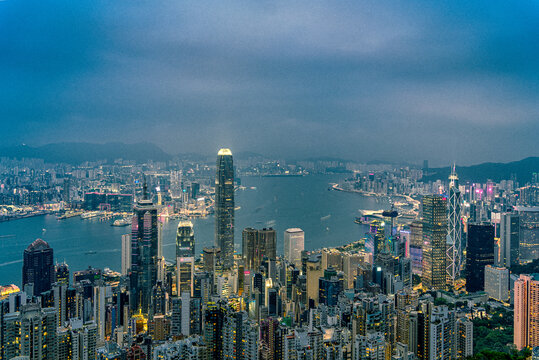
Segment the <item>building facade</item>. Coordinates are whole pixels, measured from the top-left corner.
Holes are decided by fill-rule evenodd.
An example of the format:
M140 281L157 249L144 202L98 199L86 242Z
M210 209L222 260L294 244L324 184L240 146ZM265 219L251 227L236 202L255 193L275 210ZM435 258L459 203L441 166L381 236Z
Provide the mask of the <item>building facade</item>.
M217 168L215 180L215 245L221 249L222 266L226 269L231 269L234 263L234 170L232 152L228 149L222 149L218 151L217 162Z

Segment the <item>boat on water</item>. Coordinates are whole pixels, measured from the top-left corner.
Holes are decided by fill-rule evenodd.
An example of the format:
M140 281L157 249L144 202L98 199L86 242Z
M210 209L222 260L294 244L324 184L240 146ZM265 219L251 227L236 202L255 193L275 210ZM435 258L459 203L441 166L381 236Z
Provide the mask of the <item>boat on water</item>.
M97 253L97 251L88 251L84 253L87 255L92 255Z
M130 225L130 219L128 218L121 218L123 219L118 219L113 222L112 225L112 226L116 226L120 227L122 226L126 226Z

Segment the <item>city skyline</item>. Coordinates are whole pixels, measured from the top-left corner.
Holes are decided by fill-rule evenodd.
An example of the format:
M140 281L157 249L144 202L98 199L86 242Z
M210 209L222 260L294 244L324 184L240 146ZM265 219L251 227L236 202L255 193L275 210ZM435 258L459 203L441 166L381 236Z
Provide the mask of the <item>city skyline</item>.
M148 2L0 0L0 129L0 360L483 360L488 359L539 360L539 45L539 1L510 2L439 2L394 0L265 2L200 0Z
M539 133L537 90L539 52L534 42L539 33L537 4L529 1L510 4L488 2L443 4L391 2L295 4L211 3L114 4L101 2L60 4L25 3L9 0L0 2L0 32L7 35L0 40L5 55L0 58L3 96L0 103L5 145L25 143L35 145L63 141L148 141L161 145L166 152L177 153L230 146L235 152L252 150L274 156L329 156L349 158L359 155L367 159L420 162L428 154L432 164L467 164L488 161L508 161L537 155L534 134Z

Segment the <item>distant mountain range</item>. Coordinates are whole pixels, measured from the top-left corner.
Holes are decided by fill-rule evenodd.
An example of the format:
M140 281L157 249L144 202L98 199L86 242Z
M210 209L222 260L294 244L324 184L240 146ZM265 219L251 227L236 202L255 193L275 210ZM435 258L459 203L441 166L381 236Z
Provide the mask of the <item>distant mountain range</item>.
M494 163L490 162L464 167L456 166L456 171L459 177L460 182L464 181L485 182L491 180L498 182L504 179L510 179L513 173L521 185L531 180L533 173L539 173L539 157L529 157L522 160L505 163ZM447 179L451 171L451 167L445 167L441 168L435 168L429 169L429 174L423 178L427 180Z
M132 160L139 162L144 162L149 160L158 161L168 161L175 157L197 161L213 161L214 157L202 154L188 153L173 155L167 153L155 144L149 143L141 143L129 144L114 142L102 144L70 142L56 143L33 147L25 145L20 145L0 148L0 157L21 158L38 158L50 163L67 163L77 165L86 162L93 162L103 160L110 162L117 159ZM522 160L506 163L484 163L465 167L457 166L456 170L461 181L485 182L489 179L495 181L499 181L503 179L510 179L513 173L521 184L530 181L534 172L539 174L539 157L529 157ZM451 171L450 167L428 169L429 173L423 180L447 179ZM245 159L266 156L253 152L246 151L234 153L234 158L239 159ZM309 160L350 162L349 160L325 157L309 159Z
M65 143L57 143L34 147L22 145L0 148L0 157L21 158L38 158L50 163L58 163L79 164L87 161L90 162L103 160L110 161L121 158L127 160L132 160L140 162L151 160L158 161L165 161L169 160L173 157L155 145L150 143L138 143L134 144L116 143L95 144L93 143Z

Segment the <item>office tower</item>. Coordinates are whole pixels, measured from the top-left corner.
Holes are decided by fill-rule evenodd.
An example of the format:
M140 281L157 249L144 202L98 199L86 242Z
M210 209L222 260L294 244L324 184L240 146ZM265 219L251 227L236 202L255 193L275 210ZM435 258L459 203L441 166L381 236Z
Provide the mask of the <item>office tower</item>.
M211 295L212 289L212 281L213 277L210 273L206 272L198 272L194 274L193 281L193 297L201 299L202 303L208 302Z
M71 187L69 178L65 178L63 182L63 188L62 199L65 203L69 203L71 199L70 189Z
M308 258L306 266L307 268L306 274L307 278L307 297L310 304L311 301L313 306L318 305L319 287L319 279L323 274L323 270L321 264L321 258L318 256L312 256Z
M304 231L298 228L291 228L284 231L284 251L285 259L294 264L298 267L301 265L301 253L304 249Z
M64 284L69 286L70 282L70 274L68 265L64 262L65 263L57 264L55 266L55 271L56 283L59 283Z
M500 223L500 237L495 250L495 265L502 267L510 267L519 264L519 245L520 232L519 215L515 212L505 212L501 214Z
M338 296L343 290L343 282L339 280L337 276L337 272L331 267L324 270L324 277L319 278L319 303L324 304L328 306L337 306Z
M131 265L131 234L124 234L121 239L122 245L121 252L122 250L122 262L121 267L122 275L127 275L130 269Z
M461 207L461 199L458 184L458 177L455 170L455 166L453 166L452 171L449 177L449 202L448 223L447 246L447 267L448 283L450 287L454 286L455 282L460 276L460 271L462 263L461 259L462 253L461 245L462 241Z
M242 233L242 255L244 262L245 269L251 271L258 271L264 258L275 261L276 257L276 232L273 228L257 230L252 228L245 228Z
M538 258L539 258L539 207L528 207L516 206L515 209L519 215L520 234L519 243L519 259L520 263L530 262Z
M157 281L152 290L151 307L151 315L165 315L167 312L167 307L168 297L164 285L161 281Z
M484 291L484 282L485 266L494 264L494 227L491 225L468 224L467 248L466 255L466 290L469 292Z
M20 312L9 313L4 316L3 333L3 339L4 355L6 359L10 359L20 356L25 357L30 360L54 360L58 359L57 328L56 309L52 308L47 308L41 309L39 304L31 303L22 306Z
M446 249L447 227L447 199L439 195L427 195L422 198L423 214L423 261L422 279L424 287L434 290L442 290L446 288Z
M193 293L194 264L194 257L177 257L177 293L179 297L183 292L187 292L192 295Z
M528 347L533 348L539 346L539 274L525 275L521 274L519 278L514 284L514 343L518 350Z
M222 149L218 151L217 164L217 169L215 181L215 245L221 249L222 264L224 269L229 269L233 267L234 263L234 172L232 152L228 149Z
M343 253L340 251L336 249L331 248L329 249L323 249L322 252L322 269L327 269L325 268L331 267L338 271L342 271Z
M180 336L181 334L181 319L182 301L180 297L173 297L171 301L171 330L170 334L173 336Z
M364 263L364 253L343 253L343 271L345 275L345 289L349 289L353 288L353 283L355 278L357 274L357 270L359 265Z
M190 298L190 305L189 324L190 326L189 331L190 335L196 335L194 334L201 335L202 333L202 309L204 304L200 298ZM186 297L188 293L184 293Z
M195 241L194 234L193 225L191 221L180 221L178 225L177 231L176 242L176 257L195 257Z
M220 259L221 249L217 247L207 247L203 249L203 270L211 274L213 274L215 270L216 265Z
M456 350L456 359L467 359L473 355L473 323L466 318L459 318L456 323L456 333L457 337Z
M190 330L191 301L191 297L190 292L186 291L180 293L181 301L181 334L185 336L190 336Z
M245 228L242 232L242 256L245 268L245 269L249 270L258 271L260 266L261 261L261 257L260 255L262 252L258 245L258 230L251 228Z
M131 255L130 296L131 309L136 312L140 309L143 314L148 314L149 310L152 289L157 280L158 264L158 228L157 209L148 198L146 182L144 183L143 198L134 206L134 214L132 222L132 233L131 238L132 242Z
M93 318L97 325L98 337L99 341L104 341L106 334L106 329L107 302L107 298L110 293L110 287L105 286L102 280L99 280L93 288ZM150 303L151 297L151 293L149 298L147 303Z
M208 350L208 359L221 360L222 358L222 349L223 327L226 313L226 309L219 303L210 302L207 305L204 315L204 342Z
M497 267L490 265L485 266L484 288L485 292L487 292L490 298L503 302L507 302L509 299L509 269L502 267Z
M262 258L266 258L275 261L276 259L276 231L272 228L264 228L259 230L258 231L258 235L259 239L258 244L263 250L262 254Z
M418 275L422 275L422 266L423 244L423 225L421 221L413 221L410 225L410 257L412 261L412 273Z
M29 295L39 296L43 292L51 290L51 285L56 281L56 277L53 260L53 249L43 239L37 239L24 250L23 258L22 277L23 288L29 284L33 284L33 293Z

